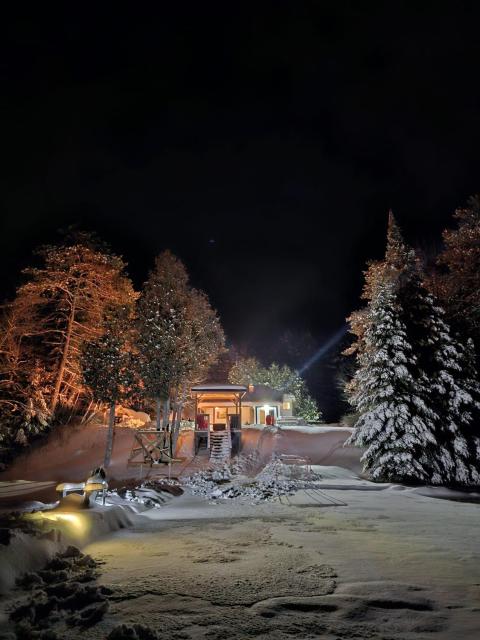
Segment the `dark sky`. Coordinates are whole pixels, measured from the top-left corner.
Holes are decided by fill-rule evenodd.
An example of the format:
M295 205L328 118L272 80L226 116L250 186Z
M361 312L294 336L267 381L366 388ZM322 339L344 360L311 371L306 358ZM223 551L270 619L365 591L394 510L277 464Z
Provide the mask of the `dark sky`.
M124 255L137 286L143 281L155 255L168 246L184 260L196 285L208 291L231 339L266 354L275 347L283 330L310 331L319 345L340 327L347 313L357 306L364 263L383 252L387 210L392 207L409 241L431 254L439 245L441 229L450 223L452 211L480 188L479 164L480 136L480 2L307 2L129 3L128 13L120 3L66 3L53 11L41 2L17 15L3 16L1 40L1 211L0 266L2 294L9 295L18 282L19 269L30 261L34 246L54 239L56 230L74 222L95 230Z

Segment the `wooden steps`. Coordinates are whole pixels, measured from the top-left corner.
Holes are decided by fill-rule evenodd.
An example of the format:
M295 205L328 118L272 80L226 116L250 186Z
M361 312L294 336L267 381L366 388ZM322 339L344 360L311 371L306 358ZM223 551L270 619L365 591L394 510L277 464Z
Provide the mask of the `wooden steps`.
M210 460L213 462L222 462L231 457L231 436L229 431L225 430L225 431L210 432Z

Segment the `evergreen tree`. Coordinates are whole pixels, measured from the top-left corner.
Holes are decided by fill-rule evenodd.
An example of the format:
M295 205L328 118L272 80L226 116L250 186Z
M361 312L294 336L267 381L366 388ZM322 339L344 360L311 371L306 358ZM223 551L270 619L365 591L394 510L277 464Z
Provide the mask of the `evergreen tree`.
M247 386L251 384L264 384L258 381L265 379L264 369L259 361L253 357L239 357L233 364L228 374L228 379L231 384L242 385Z
M447 314L447 318L454 330L459 332L463 342L469 338L473 339L478 359L480 346L480 195L469 199L467 207L457 210L454 215L458 223L458 229L444 231L443 238L445 246L438 259L439 270L430 277L429 283L433 291L444 307Z
M182 360L181 371L181 376L174 391L174 429L172 441L175 448L180 426L180 418L184 404L189 396L191 386L202 382L207 376L210 369L224 349L225 336L216 312L211 306L207 296L201 291L193 288L189 290L187 312L187 320L185 338L182 349L178 356Z
M144 286L138 305L138 341L140 372L147 397L155 398L157 427L160 427L161 402L164 402L163 417L165 425L169 417L171 397L173 398L175 423L174 444L179 425L179 417L191 385L203 377L223 349L224 335L220 323L205 294L189 286L187 270L181 261L167 250L156 258L155 266Z
M109 415L107 441L104 459L104 468L108 467L110 463L113 445L113 436L116 404L120 401L128 398L134 383L134 363L130 349L131 337L131 309L124 307L117 307L110 310L103 324L104 331L100 337L86 344L82 354L83 378L97 401L108 403L109 407Z
M427 482L430 475L429 464L424 455L425 446L434 444L435 415L424 401L425 381L418 379L416 357L408 341L406 328L400 318L395 282L388 280L380 285L370 304L367 315L367 327L363 337L364 347L358 358L358 368L350 387L351 402L360 414L352 435L347 443L367 448L361 459L374 480L408 481L419 480Z
M12 442L28 444L28 435L35 435L48 428L51 416L48 405L48 397L50 377L43 363L39 360L35 345L35 339L42 326L36 314L29 313L31 307L24 308L17 297L14 303L6 305L0 318L0 441L7 445Z
M419 296L425 308L426 340L423 345L424 359L424 368L429 378L430 397L438 416L436 427L437 446L431 457L435 460L432 478L434 484L444 483L466 485L479 483L480 477L478 465L480 460L476 455L476 444L472 434L472 423L474 414L478 409L478 385L476 372L467 347L464 347L451 336L450 328L444 320L444 311L434 303L433 297L424 291Z
M422 474L417 478L435 483L460 484L467 485L478 481L478 458L475 441L471 433L472 416L478 407L476 373L471 362L467 366L468 350L455 339L443 317L443 312L422 284L422 276L414 251L405 245L400 231L390 212L385 261L371 264L367 272L364 296L368 301L367 309L354 313L351 319L352 330L357 340L348 352L356 354L359 368L347 389L352 403L360 413L353 440L360 445L366 420L373 420L367 409L368 405L361 399L366 392L366 375L369 365L374 365L381 345L378 332L387 327L386 323L376 326L376 316L380 311L379 304L389 303L389 313L394 313L408 348L414 356L409 359L409 379L414 383L416 400L411 408L412 416L419 418L431 431L433 438L427 440L423 452L415 451L416 461L422 465ZM370 464L366 456L365 460L374 477L389 477ZM385 296L385 287L393 287L395 304ZM406 405L401 395L393 394L392 404ZM390 479L399 479L397 472Z
M170 393L179 382L182 376L182 363L181 355L187 340L187 310L189 302L188 277L184 264L167 250L156 258L154 267L144 285L138 304L137 318L140 373L147 397L154 398L156 405L156 419L157 429L161 428L161 406L163 401L163 421L166 426L170 410Z
M423 275L414 251L406 247L397 225L393 222L396 229L393 255L397 257L397 276L399 283L399 290L401 314L417 356L419 369L429 381L425 399L436 413L435 430L437 445L430 453L432 464L431 482L435 484L460 484L465 485L476 483L478 475L474 452L474 443L471 431L476 402L473 394L476 385L476 372L472 369L468 372L464 356L466 350L453 335L444 318L445 313L423 284ZM393 259L387 249L386 262Z
M306 384L304 383L301 394L300 395L295 402L295 412L297 416L308 422L318 422L322 421L322 414L316 401L306 389Z
M256 358L241 358L233 365L229 375L230 384L241 384L247 386L251 384L263 385L294 395L294 404L295 414L299 417L312 422L321 421L321 412L316 402L309 393L305 382L297 371L292 369L286 365L281 366L274 362L268 367L263 367Z

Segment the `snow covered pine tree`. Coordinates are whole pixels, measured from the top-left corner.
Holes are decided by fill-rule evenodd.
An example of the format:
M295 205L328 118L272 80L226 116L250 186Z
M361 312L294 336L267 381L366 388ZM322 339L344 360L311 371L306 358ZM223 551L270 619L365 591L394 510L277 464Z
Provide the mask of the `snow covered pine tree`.
M432 464L432 475L431 480L433 484L466 485L479 484L480 478L476 448L477 443L471 432L474 411L478 408L479 387L474 368L474 359L467 367L468 347L464 347L452 337L450 328L444 319L444 310L435 303L434 298L422 286L418 279L414 277L409 289L416 288L416 294L412 299L415 303L411 310L411 320L418 328L418 350L420 365L429 381L430 402L437 415L435 432L437 445L430 453Z
M417 359L408 341L405 326L400 319L395 283L390 280L380 286L368 309L367 328L364 337L364 347L359 357L359 367L350 385L351 401L360 413L352 435L346 443L367 448L362 457L365 470L369 471L373 479L383 481L429 481L429 466L423 455L426 445L435 445L434 424L435 415L423 400L424 391L423 382L416 377Z
M127 307L117 307L109 311L109 315L104 322L104 331L103 335L85 346L82 355L83 374L85 382L90 389L95 399L110 405L107 440L103 466L107 469L110 463L113 446L113 434L116 403L128 397L135 378L132 357L129 347L131 309Z
M474 414L478 409L479 387L472 350L452 337L449 326L444 320L444 313L422 284L422 278L415 252L405 244L398 226L390 212L385 260L369 266L364 296L369 300L368 309L352 314L350 321L357 340L356 346L358 370L346 391L360 415L349 443L368 447L363 457L365 469L370 471L374 479L429 481L435 484L473 485L479 482L479 444L470 431ZM410 440L412 458L406 457L404 449ZM408 428L403 418L412 422ZM386 465L387 460L399 464ZM389 401L386 413L385 398ZM406 464L402 472L402 461Z

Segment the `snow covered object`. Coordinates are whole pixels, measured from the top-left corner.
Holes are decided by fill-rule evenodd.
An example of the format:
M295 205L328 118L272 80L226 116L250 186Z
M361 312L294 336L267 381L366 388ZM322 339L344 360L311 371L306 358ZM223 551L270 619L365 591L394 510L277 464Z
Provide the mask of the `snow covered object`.
M429 374L431 399L438 415L436 433L438 446L432 454L434 463L432 479L433 484L458 484L463 485L480 484L480 468L475 443L471 430L474 413L478 410L479 385L475 375L471 368L475 364L471 361L469 347L464 347L451 335L450 328L444 319L444 310L436 305L432 296L425 292L420 298L426 310L425 319L426 324L425 369Z
M422 275L415 252L405 244L398 226L390 212L385 261L370 264L363 296L369 301L366 309L351 315L350 322L357 341L348 351L356 354L358 369L347 389L350 401L360 414L349 442L368 448L362 460L374 479L403 480L415 479L437 484L471 485L480 483L479 444L472 434L472 423L479 406L479 388L474 356L471 344L463 345L453 335L444 318L444 312L422 283Z
M224 335L217 314L211 306L206 295L190 286L185 265L168 250L156 257L155 265L144 286L138 305L137 321L140 376L143 381L146 396L156 399L157 426L160 427L160 415L161 401L164 401L163 418L165 424L170 412L170 397L174 400L173 412L176 417L176 433L178 429L181 411L189 386L203 377L224 347Z
M147 397L154 398L156 403L156 412L157 428L160 428L161 401L164 401L164 424L168 420L170 393L171 388L177 384L182 377L182 361L180 357L186 334L188 297L188 277L184 265L167 250L156 258L154 268L150 273L138 302L137 321L140 375L142 379Z
M117 307L110 310L109 316L104 320L104 332L102 336L86 345L82 355L83 373L85 381L97 401L109 403L110 408L107 441L104 463L104 468L109 466L113 444L113 430L115 418L115 406L121 400L127 398L134 383L134 371L132 355L129 349L131 307Z
M297 370L292 369L288 366L271 363L269 367L263 367L257 359L252 357L238 358L229 372L228 379L231 384L253 385L264 385L273 389L292 394L294 398L294 412L295 416L310 422L319 422L322 418L322 413L316 401L310 394L306 383Z
M456 484L465 485L478 484L480 480L475 444L471 432L472 420L478 404L478 384L474 361L468 358L469 350L454 337L445 319L445 312L423 285L421 272L414 251L406 248L397 264L398 274L400 313L417 356L419 372L428 382L425 391L425 401L436 413L435 430L436 446L425 453L430 459L432 468L430 481L434 484ZM397 226L397 239L403 244L400 233ZM387 262L390 257L387 250Z
M364 337L364 348L359 356L359 366L351 385L353 392L351 400L361 415L354 427L354 431L347 443L367 448L362 457L365 470L369 471L373 479L383 481L428 481L430 476L429 462L424 455L425 448L436 445L434 433L436 415L424 402L425 380L417 375L417 359L408 340L406 328L400 318L395 282L390 281L384 283L379 289L369 308L367 327Z

